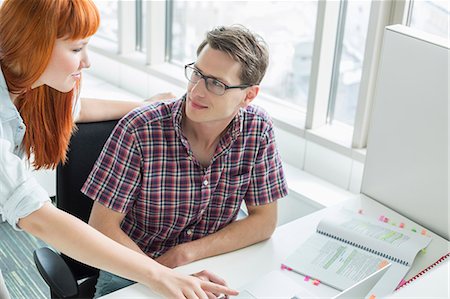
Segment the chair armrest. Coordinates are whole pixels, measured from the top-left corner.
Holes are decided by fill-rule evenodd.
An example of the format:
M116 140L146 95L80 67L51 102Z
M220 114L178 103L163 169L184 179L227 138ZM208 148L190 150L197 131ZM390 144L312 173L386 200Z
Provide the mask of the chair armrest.
M43 248L36 249L33 254L35 263L38 270L41 275L50 288L51 291L62 298L70 298L78 296L78 285L71 271L60 255L56 253L48 247L41 247Z

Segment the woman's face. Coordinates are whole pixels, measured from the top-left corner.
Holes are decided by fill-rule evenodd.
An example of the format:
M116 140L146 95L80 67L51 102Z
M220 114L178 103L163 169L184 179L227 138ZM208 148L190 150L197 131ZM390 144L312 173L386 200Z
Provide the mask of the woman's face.
M81 69L90 67L90 64L87 53L87 45L89 38L79 40L57 39L55 43L49 63L43 74L41 76L31 87L35 88L45 84L61 92L68 92L72 90L77 82L81 77Z

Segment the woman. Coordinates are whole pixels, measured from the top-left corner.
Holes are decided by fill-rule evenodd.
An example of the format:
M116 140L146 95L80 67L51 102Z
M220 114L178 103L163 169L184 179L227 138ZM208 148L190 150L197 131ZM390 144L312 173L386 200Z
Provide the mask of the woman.
M22 158L31 159L34 168L55 168L58 163L65 161L67 148L74 125L75 117L79 121L97 121L118 118L133 108L137 104L121 102L110 102L78 99L82 68L89 67L86 47L90 36L96 32L99 24L99 14L92 0L6 0L0 9L0 215L16 229L23 229L77 260L147 285L164 296L172 298L209 298L216 294L237 295L236 291L229 290L221 279L205 271L201 272L198 278L179 274L157 263L151 259L111 240L76 218L54 207L50 202L47 194L30 175Z

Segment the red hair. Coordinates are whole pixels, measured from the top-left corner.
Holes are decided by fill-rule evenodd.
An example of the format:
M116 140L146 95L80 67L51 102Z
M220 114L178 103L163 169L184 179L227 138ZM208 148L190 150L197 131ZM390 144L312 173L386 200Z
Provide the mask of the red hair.
M17 108L26 126L26 132L23 140L22 147L29 159L33 153L34 157L33 165L36 169L45 168L54 168L61 162L66 162L66 154L71 135L75 127L72 115L73 103L79 92L79 84L71 91L67 93L60 92L46 85L31 89L32 84L37 81L48 65L56 39L62 38L74 40L83 39L92 35L97 31L100 21L98 10L92 0L5 0L0 9L0 64L10 92L18 95L15 102Z

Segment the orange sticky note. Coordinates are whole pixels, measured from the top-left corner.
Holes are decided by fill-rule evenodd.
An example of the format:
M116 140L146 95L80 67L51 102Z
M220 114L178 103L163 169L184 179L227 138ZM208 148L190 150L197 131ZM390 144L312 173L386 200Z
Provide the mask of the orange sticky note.
M426 235L426 231L427 233L426 229L422 229L421 233L422 235Z
M387 265L388 263L388 261L386 260L384 260L380 262L378 266L378 269L380 269Z
M376 297L376 296L372 294L369 298L370 299L375 299Z
M318 280L314 280L313 283L316 287L317 286L320 284L320 281Z
M400 223L399 226L400 228L404 228L405 224L404 223Z

